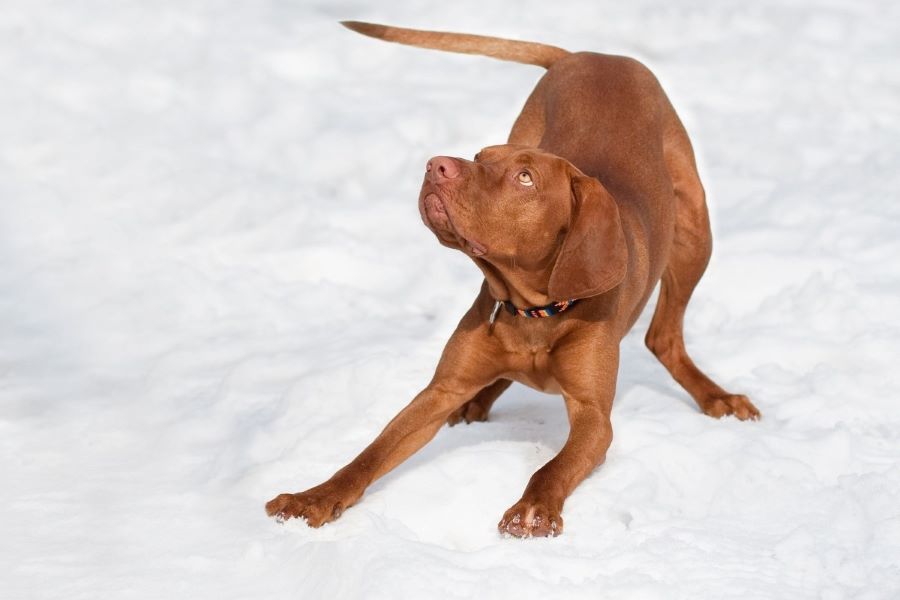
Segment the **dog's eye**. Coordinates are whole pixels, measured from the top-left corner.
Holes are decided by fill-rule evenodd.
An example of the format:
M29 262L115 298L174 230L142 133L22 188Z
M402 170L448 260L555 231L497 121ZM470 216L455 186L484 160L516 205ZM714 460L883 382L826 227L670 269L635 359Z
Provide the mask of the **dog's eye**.
M480 157L481 157L481 153L479 152L474 155L473 160L475 162L479 161Z
M518 182L522 185L527 186L533 186L534 184L531 174L527 171L522 171L517 174L516 178Z

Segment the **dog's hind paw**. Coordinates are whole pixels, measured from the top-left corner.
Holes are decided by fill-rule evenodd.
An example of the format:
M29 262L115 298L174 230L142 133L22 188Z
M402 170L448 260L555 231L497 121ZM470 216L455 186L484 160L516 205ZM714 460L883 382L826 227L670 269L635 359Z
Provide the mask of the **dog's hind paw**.
M754 406L747 396L738 394L724 394L726 395L712 396L700 405L702 411L706 414L715 418L720 418L731 414L741 420L759 420L761 417L760 411Z
M471 400L450 414L447 419L447 424L451 427L462 422L469 424L475 422L483 422L488 420L489 408L485 408L483 404L477 400Z

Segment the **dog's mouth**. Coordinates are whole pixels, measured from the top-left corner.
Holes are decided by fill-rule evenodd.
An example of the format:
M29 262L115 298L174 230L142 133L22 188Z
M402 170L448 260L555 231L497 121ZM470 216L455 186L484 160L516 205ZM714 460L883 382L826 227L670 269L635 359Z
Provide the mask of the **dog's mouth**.
M427 224L432 228L438 228L444 230L452 230L452 225L443 202L436 193L428 193L423 200L423 214Z
M486 252L486 248L476 241L462 234L460 230L454 223L444 201L435 192L429 192L422 197L419 208L423 221L428 228L433 231L444 244L466 251L477 257L483 256Z

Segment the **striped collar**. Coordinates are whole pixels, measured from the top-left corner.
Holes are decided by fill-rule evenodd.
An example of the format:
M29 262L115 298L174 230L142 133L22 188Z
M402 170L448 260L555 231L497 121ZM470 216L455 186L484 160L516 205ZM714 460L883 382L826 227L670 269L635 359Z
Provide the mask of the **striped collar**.
M515 315L523 316L527 318L543 318L553 316L565 311L575 305L580 300L576 299L570 299L565 301L555 302L544 306L521 309L514 306L513 302L507 301L496 301L489 320L489 324L493 325L500 308L504 307L510 314Z

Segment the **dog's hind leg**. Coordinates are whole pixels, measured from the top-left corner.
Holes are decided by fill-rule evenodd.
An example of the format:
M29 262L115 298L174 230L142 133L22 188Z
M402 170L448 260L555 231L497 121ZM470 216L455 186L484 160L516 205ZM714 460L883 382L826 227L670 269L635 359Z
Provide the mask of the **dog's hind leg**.
M678 150L667 152L666 158L674 183L676 208L674 240L668 263L662 275L658 302L646 339L646 344L675 379L693 398L704 413L717 418L732 414L741 419L759 419L760 413L746 396L727 392L701 371L694 363L686 351L683 333L683 320L687 304L709 261L712 245L711 233L704 190L697 174L692 150L682 127L678 122L672 137Z

